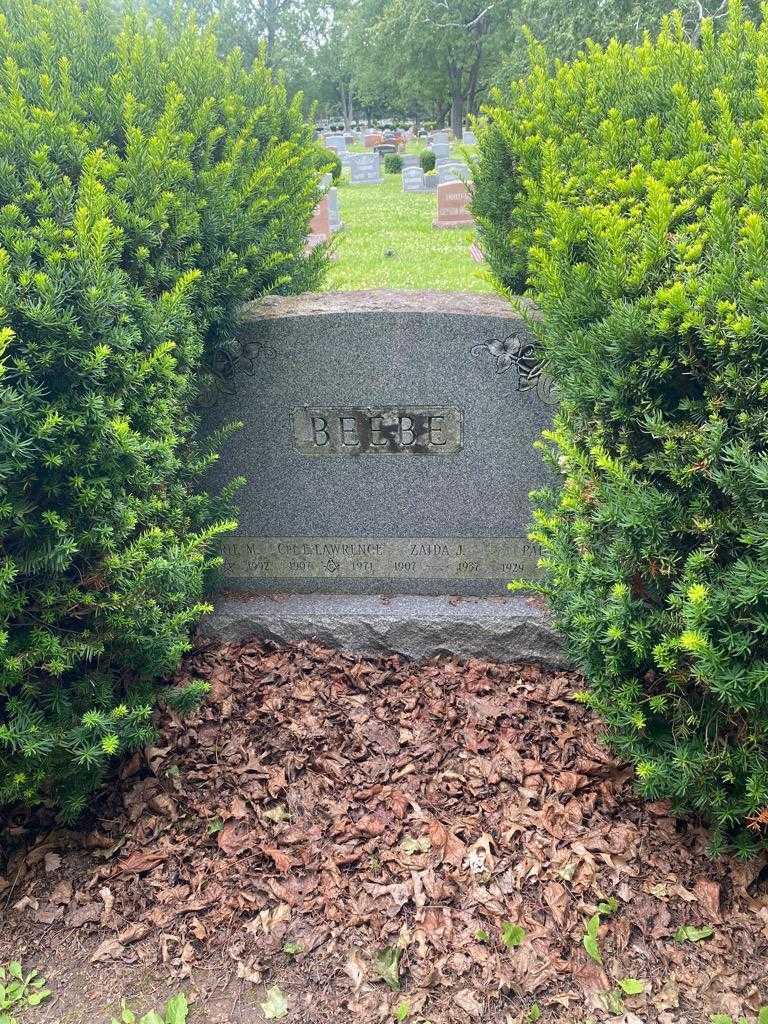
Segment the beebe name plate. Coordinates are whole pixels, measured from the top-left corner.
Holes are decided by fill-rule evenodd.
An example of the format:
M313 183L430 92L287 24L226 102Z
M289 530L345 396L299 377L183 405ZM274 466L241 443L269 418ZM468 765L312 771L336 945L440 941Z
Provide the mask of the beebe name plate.
M234 537L223 542L222 549L227 577L242 579L367 579L438 580L445 579L506 581L516 578L536 579L541 575L536 562L541 555L538 546L523 537L499 538L421 538L299 537L265 538Z
M294 424L297 447L304 455L375 454L443 455L455 453L462 448L462 413L458 408L438 406L399 406L395 407L306 408L294 408Z

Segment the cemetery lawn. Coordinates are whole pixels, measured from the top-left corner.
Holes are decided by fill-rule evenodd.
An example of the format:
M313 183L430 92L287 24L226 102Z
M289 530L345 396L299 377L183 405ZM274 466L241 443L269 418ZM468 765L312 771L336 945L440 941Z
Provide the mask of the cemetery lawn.
M383 185L351 185L345 176L339 184L339 206L344 228L337 235L334 244L334 255L324 285L324 291L349 291L380 288L488 293L494 291L486 276L485 265L474 262L469 252L475 233L471 230L432 228L437 208L437 194L409 194L403 192L400 174L384 174Z

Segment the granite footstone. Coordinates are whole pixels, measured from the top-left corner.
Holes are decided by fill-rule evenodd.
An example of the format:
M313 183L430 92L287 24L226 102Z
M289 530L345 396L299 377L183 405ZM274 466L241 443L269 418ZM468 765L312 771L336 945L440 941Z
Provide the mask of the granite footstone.
M326 646L365 655L397 654L416 661L445 654L462 658L484 658L505 662L535 662L554 668L571 668L562 639L554 627L550 614L538 601L518 595L501 598L450 598L443 596L404 596L390 597L331 594L295 594L276 593L265 595L222 595L216 600L213 613L204 617L199 626L200 635L228 643L238 643L256 636L277 643L293 643L309 640Z

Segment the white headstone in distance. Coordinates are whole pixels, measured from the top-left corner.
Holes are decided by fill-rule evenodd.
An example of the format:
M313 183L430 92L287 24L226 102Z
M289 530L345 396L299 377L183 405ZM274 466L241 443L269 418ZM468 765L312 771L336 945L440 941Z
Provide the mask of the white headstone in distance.
M473 131L464 128L462 142L467 145L477 145L477 139Z
M331 232L338 232L343 226L340 216L338 197L338 189L335 187L330 187L327 193L329 213L329 222Z
M434 133L433 142L437 144L449 144L449 135L447 131L438 131Z
M468 181L470 174L469 167L465 163L457 161L451 161L441 166L438 170L438 183L441 184L451 181Z
M434 153L436 158L446 158L450 157L450 146L448 142L439 142L435 141L431 148Z
M380 164L380 158L378 154L374 152L353 155L350 167L351 173L351 184L378 184L382 183Z
M326 172L322 177L320 183L320 189L325 192L332 186L333 181L333 177L331 172Z
M420 166L420 160L418 155L414 154L404 154L401 158L403 168L411 168Z
M424 179L424 173L419 166L404 168L402 172L402 183L404 192L421 192L426 190Z

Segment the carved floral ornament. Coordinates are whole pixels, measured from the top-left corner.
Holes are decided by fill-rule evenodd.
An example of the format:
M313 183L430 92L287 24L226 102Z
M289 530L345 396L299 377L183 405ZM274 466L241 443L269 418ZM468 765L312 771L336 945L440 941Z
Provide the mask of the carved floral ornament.
M555 385L551 378L543 372L535 350L535 344L528 335L522 336L513 331L501 338L493 338L471 346L470 353L477 358L489 358L496 375L501 377L514 368L517 380L516 389L520 393L534 392L541 401L549 405L557 404ZM213 380L214 391L221 396L234 396L237 391L237 379L243 376L255 377L258 365L268 362L270 358L279 358L279 354L252 338L244 338L236 346L219 348L208 370Z
M557 402L554 383L542 370L541 365L536 355L534 343L527 337L521 337L513 332L501 339L491 339L472 346L470 351L473 356L490 356L497 375L504 374L514 367L517 374L517 391L522 392L535 391L540 400L550 405Z

